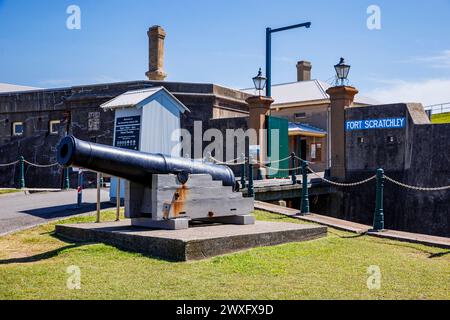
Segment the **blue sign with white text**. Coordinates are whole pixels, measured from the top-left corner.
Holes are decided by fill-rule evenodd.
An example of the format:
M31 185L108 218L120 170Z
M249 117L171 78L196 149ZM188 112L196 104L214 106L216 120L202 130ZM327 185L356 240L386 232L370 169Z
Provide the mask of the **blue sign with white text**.
M366 120L346 121L346 131L362 130L379 129L389 129L404 128L406 125L406 118L388 118L386 119L376 119Z

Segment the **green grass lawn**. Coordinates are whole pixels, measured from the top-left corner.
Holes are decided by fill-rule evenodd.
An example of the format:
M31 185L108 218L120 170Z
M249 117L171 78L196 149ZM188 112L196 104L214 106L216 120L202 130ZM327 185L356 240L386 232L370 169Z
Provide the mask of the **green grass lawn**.
M443 114L438 114L432 115L432 123L438 124L441 123L450 123L450 113L441 113Z
M331 229L327 238L301 243L294 243L271 247L258 248L238 253L217 257L202 261L183 263L173 263L123 251L104 244L76 244L60 240L53 236L54 227L53 223L41 227L0 238L0 299L252 299L450 299L450 251L430 247L356 235ZM74 265L81 269L81 290L67 290L67 268ZM379 266L382 274L380 291L367 289L368 269L371 265ZM258 220L300 223L299 221L262 212L256 212ZM94 217L69 218L65 223L92 222ZM111 211L102 216L111 221L115 214Z
M0 195L15 193L20 192L20 190L17 190L9 189L7 190L0 190Z

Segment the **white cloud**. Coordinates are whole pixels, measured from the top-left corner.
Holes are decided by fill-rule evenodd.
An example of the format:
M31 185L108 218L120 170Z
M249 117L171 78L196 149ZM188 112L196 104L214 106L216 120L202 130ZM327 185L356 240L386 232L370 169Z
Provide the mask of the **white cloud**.
M424 63L432 67L433 68L450 68L450 50L444 50L437 54L431 56L421 57L414 57L401 61L404 63Z
M384 103L413 102L417 102L421 103L425 106L450 102L450 79L431 79L420 82L416 81L390 80L390 85L376 88L364 94Z

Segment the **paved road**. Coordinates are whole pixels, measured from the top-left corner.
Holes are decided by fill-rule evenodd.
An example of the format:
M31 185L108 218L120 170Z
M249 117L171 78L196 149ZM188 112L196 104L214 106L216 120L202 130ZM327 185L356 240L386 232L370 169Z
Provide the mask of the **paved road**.
M88 189L83 191L83 200L84 204L82 208L77 208L76 203L77 195L76 191L72 191L44 193L37 193L27 195L21 192L7 195L0 195L0 236L7 234L11 232L25 229L54 220L78 214L89 212L96 210L96 189ZM101 195L102 207L109 206L109 191L102 190Z

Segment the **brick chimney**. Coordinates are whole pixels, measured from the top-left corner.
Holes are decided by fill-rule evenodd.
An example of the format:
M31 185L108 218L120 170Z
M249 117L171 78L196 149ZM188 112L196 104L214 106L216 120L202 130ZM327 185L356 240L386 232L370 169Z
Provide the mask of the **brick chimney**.
M311 79L311 73L312 65L310 62L306 61L299 61L297 64L297 80L298 82L305 81L310 81Z
M149 40L149 71L145 73L149 80L154 80L163 81L167 76L163 69L164 65L164 41L166 34L163 28L159 26L152 26L147 33Z

